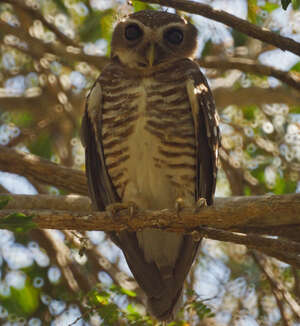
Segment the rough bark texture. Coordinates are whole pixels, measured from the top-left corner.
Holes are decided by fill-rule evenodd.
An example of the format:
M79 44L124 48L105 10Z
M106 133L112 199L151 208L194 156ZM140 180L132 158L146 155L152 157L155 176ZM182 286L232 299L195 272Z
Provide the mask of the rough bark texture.
M107 212L93 212L90 207L90 202L86 197L74 196L24 195L10 195L11 199L5 209L0 211L0 219L13 212L22 212L27 215L34 215L34 220L40 228L94 230L113 231L130 230L135 231L147 227L159 228L176 232L189 232L202 226L208 226L225 230L249 232L253 229L266 233L281 234L281 227L287 233L294 230L299 231L300 225L300 194L292 194L279 196L275 195L244 197L217 198L214 206L203 208L196 212L194 208L183 208L177 217L176 210L166 209L155 211L145 211L137 210L131 218L126 210L122 210L113 217Z

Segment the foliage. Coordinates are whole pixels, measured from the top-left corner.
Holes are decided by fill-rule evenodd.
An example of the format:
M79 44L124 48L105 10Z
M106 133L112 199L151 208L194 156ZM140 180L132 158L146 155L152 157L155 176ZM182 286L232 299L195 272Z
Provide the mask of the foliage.
M34 216L28 216L22 213L13 213L1 219L0 224L1 228L7 229L16 232L27 232L32 229L36 228L36 224L32 221L33 217Z

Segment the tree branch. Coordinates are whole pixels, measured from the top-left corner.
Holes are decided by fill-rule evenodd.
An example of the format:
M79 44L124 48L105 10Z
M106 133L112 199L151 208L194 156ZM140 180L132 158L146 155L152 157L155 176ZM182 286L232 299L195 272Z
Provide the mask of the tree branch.
M278 87L273 89L269 88L253 87L245 88L241 88L234 90L232 88L220 87L212 90L215 100L217 107L222 108L234 104L240 106L254 105L258 105L272 103L285 103L288 105L298 105L295 103L299 103L300 99L299 92L293 92L290 90L282 87Z
M32 21L35 20L40 20L47 28L53 32L60 41L66 45L76 46L77 48L78 44L68 37L53 25L53 24L49 23L39 10L37 9L32 8L27 5L26 2L17 0L4 0L4 2L9 3L14 6L16 6L27 13L32 19Z
M300 269L300 242L279 238L272 238L259 235L235 233L245 229L258 228L266 234L276 226L279 230L283 227L294 230L298 228L298 235L300 228L300 216L296 214L300 209L300 194L293 195L273 196L245 197L217 198L214 206L203 208L196 214L193 208L184 208L178 217L175 209L166 209L155 211L136 211L133 217L129 215L127 210L123 210L113 217L107 212L92 212L89 198L75 195L63 196L37 195L32 196L26 195L10 195L11 199L5 209L0 210L0 229L2 221L7 216L17 211L33 217L33 221L41 228L47 229L76 230L82 231L86 230L119 231L127 230L134 231L149 227L162 229L175 232L192 234L196 242L203 237L246 245L282 260ZM0 195L0 200L8 196Z
M274 77L292 87L300 91L300 74L295 72L287 72L273 68L273 67L260 64L253 60L244 58L232 58L228 57L225 59L209 56L204 59L197 60L200 66L207 68L212 68L220 70L235 69L250 73L263 75L270 76Z
M211 6L193 1L181 0L141 0L142 2L151 3L155 3L161 5L170 7L187 12L200 15L205 17L222 23L240 32L262 41L273 45L283 50L287 50L292 52L300 56L300 44L292 39L280 35L272 32L264 28L259 27L235 16L228 13L222 10L213 9Z
M277 286L277 282L273 278L268 267L268 270L264 263L262 258L256 253L251 251L251 255L254 260L260 269L267 279L271 287L271 290L273 294L280 312L282 321L284 326L291 326L291 325L285 313L284 304L282 295L278 289Z
M52 185L78 194L87 195L88 192L85 174L81 171L69 168L56 164L32 154L23 153L0 145L0 170L4 171L32 177L38 181L43 183Z
M280 294L281 299L285 301L290 307L295 315L299 318L300 318L300 306L298 302L294 299L290 293L286 288L283 282L281 282L279 278L273 273L270 262L268 259L261 257L263 256L257 253L253 252L252 251L251 255L257 264L258 264L262 271L265 275L270 283L272 288L272 292L274 290L279 294Z
M46 43L41 40L31 36L28 33L25 28L15 26L13 27L4 22L0 20L0 26L1 30L6 34L11 34L23 40L25 40L30 50L24 52L27 52L37 59L41 59L46 52L52 53L64 59L63 60L67 62L82 61L86 61L98 67L102 67L110 60L106 57L89 55L84 54L82 48L76 46L76 50L74 54L74 47L66 46L59 42Z
M233 231L246 230L250 232L252 228L259 228L267 234L269 229L285 227L295 228L300 226L300 194L291 194L287 195L275 195L240 197L217 198L214 205L201 209L196 213L194 208L183 208L178 217L175 209L164 209L155 211L137 210L133 217L129 216L127 210L123 210L115 217L111 217L108 212L92 212L89 201L86 197L70 195L71 196L29 195L13 195L7 206L0 213L0 219L16 210L29 215L35 215L34 221L42 228L67 229L115 231L129 230L134 231L147 227L158 228L175 232L189 232L201 226L206 226Z

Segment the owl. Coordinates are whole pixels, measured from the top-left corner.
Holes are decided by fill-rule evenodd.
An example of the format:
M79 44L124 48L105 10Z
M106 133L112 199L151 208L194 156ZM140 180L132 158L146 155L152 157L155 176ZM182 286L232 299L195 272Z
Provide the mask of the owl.
M85 149L86 169L90 196L96 210L103 211L110 205L135 203L139 208L147 210L156 210L174 207L175 203L183 202L185 206L193 206L200 199L205 199L208 205L212 205L216 182L219 136L218 121L213 98L207 82L193 58L197 41L197 29L179 15L151 10L145 10L128 15L117 24L114 30L111 43L111 59L94 84L87 98L86 108L82 122L82 136ZM110 233L110 237L122 250L135 279L146 294L148 311L159 320L171 320L181 303L183 283L195 258L199 244L189 234L180 234L147 228L136 232L123 231Z

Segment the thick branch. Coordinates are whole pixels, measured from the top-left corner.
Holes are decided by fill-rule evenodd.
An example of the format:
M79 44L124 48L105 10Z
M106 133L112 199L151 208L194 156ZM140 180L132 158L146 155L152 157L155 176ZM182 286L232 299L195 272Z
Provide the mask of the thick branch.
M183 209L178 217L174 209L165 209L157 211L136 211L133 217L128 215L128 210L123 210L113 217L108 212L92 212L89 199L85 197L72 195L66 196L60 196L40 195L36 196L20 195L12 195L11 199L5 209L0 210L0 229L2 219L14 212L22 212L27 215L33 215L33 219L39 228L50 229L92 230L115 231L120 231L124 230L135 231L148 227L191 234L196 242L203 237L246 245L300 268L300 242L279 238L275 239L259 235L233 232L254 228L258 228L265 234L270 234L270 228L272 233L275 225L281 234L283 226L287 231L284 235L288 238L290 230L300 232L300 216L296 214L300 209L300 194L293 195L248 197L217 198L214 206L204 208L195 214L194 209L188 208ZM0 199L8 195L0 195Z
M159 228L176 232L189 232L201 226L207 226L226 230L237 231L254 228L259 228L267 234L269 229L285 227L295 228L300 226L300 194L292 194L279 196L275 195L244 197L217 198L214 206L203 208L197 213L191 208L183 208L178 217L174 209L164 209L156 211L137 210L133 217L129 216L127 210L122 210L116 217L112 217L106 212L92 212L88 200L80 196L26 196L14 195L8 205L0 213L0 219L17 210L29 215L35 215L34 219L40 228L91 230L116 231L128 230L133 231L148 227Z
M85 175L82 171L68 168L51 162L35 155L25 153L10 149L4 146L0 146L0 170L19 174L23 176L30 176L40 182L53 185L57 187L62 188L75 193L86 195L88 193Z
M272 32L264 28L259 27L235 16L228 13L222 10L214 9L210 6L205 4L192 1L182 0L140 0L148 3L154 3L170 7L187 12L200 15L222 23L237 30L242 33L246 34L252 37L273 45L283 50L287 50L299 55L300 55L300 44L292 39L280 35Z

